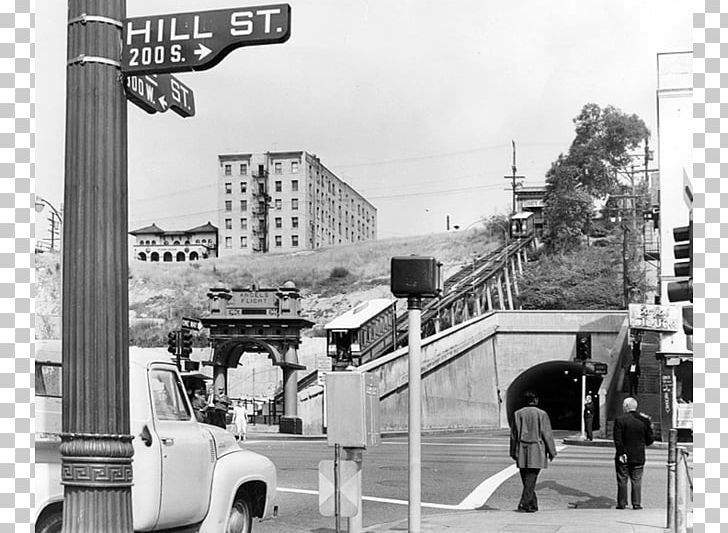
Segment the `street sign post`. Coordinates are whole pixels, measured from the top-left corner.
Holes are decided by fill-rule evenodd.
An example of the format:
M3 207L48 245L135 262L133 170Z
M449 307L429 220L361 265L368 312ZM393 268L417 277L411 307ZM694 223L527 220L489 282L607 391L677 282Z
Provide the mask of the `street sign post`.
M290 4L275 4L198 12L170 14L125 19L123 30L122 71L129 74L182 72L203 70L211 68L221 61L230 51L239 47L280 43L285 42L290 37Z
M194 92L178 79L170 74L130 75L126 76L125 88L128 99L150 114L166 112L170 108L181 116L186 117L194 116L195 112Z

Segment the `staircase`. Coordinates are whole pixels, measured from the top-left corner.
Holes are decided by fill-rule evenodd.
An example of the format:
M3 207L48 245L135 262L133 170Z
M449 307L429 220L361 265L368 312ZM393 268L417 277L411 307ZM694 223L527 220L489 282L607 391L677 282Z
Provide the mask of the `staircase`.
M652 425L655 438L659 440L661 427L659 422L660 404L660 364L656 357L656 353L659 347L659 334L655 332L645 331L642 338L642 347L640 361L640 367L641 373L638 385L636 398L638 402L638 411L648 414L652 419ZM629 352L624 354L620 363L620 375L616 378L622 381L617 394L613 395L611 412L617 416L621 411L622 400L629 396L629 383L626 373L627 366L631 360ZM614 420L611 416L606 425L607 438L612 439Z

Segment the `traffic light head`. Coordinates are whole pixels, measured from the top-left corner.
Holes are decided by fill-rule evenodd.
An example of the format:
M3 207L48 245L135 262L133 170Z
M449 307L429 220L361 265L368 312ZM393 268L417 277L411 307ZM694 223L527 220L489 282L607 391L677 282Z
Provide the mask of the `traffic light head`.
M693 301L692 270L693 226L691 220L688 226L674 227L673 234L675 242L674 249L674 273L676 277L687 277L690 279L667 283L668 300L672 302L687 301Z
M576 360L583 361L591 359L591 337L589 333L577 333L576 344Z
M182 335L182 348L181 353L182 357L189 357L192 352L192 333L188 330L183 330Z
M168 352L169 352L174 355L177 353L177 332L173 330L168 333Z

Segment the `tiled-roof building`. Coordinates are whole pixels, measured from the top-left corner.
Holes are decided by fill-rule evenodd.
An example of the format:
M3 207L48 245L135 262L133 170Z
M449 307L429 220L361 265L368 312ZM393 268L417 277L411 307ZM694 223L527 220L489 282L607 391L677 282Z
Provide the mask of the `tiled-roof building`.
M206 224L186 230L178 230L166 231L154 224L128 232L137 239L133 247L134 256L136 260L156 262L176 262L193 261L217 256L217 249L218 231L217 227L208 222Z

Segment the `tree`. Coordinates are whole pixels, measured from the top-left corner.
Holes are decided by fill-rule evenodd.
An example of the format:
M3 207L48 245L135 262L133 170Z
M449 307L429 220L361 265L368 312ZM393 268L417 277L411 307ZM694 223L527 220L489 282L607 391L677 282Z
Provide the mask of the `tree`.
M592 216L594 200L619 192L622 187L618 176L627 175L634 190L634 174L628 171L633 159L630 153L649 138L649 131L643 121L636 114L629 115L612 106L601 108L596 104L590 103L584 106L578 116L573 120L575 125L575 137L566 155L561 154L551 167L546 176L545 216L548 228L545 240L549 251L562 253L580 245L582 235L588 232L589 222Z
M645 140L649 138L650 133L643 120L634 114L629 115L612 106L606 106L603 110L596 104L591 103L585 105L580 113L574 120L576 136L571 145L567 158L570 164L580 169L580 182L591 195L601 198L615 191L619 184L618 173L626 174L633 160L630 152L640 147Z
M593 214L593 197L587 193L581 185L579 168L569 163L567 158L561 155L548 172L546 178L546 191L544 216L546 221L547 231L545 238L549 250L553 252L562 252L570 250L578 246L581 241L581 237L588 229L588 223Z

